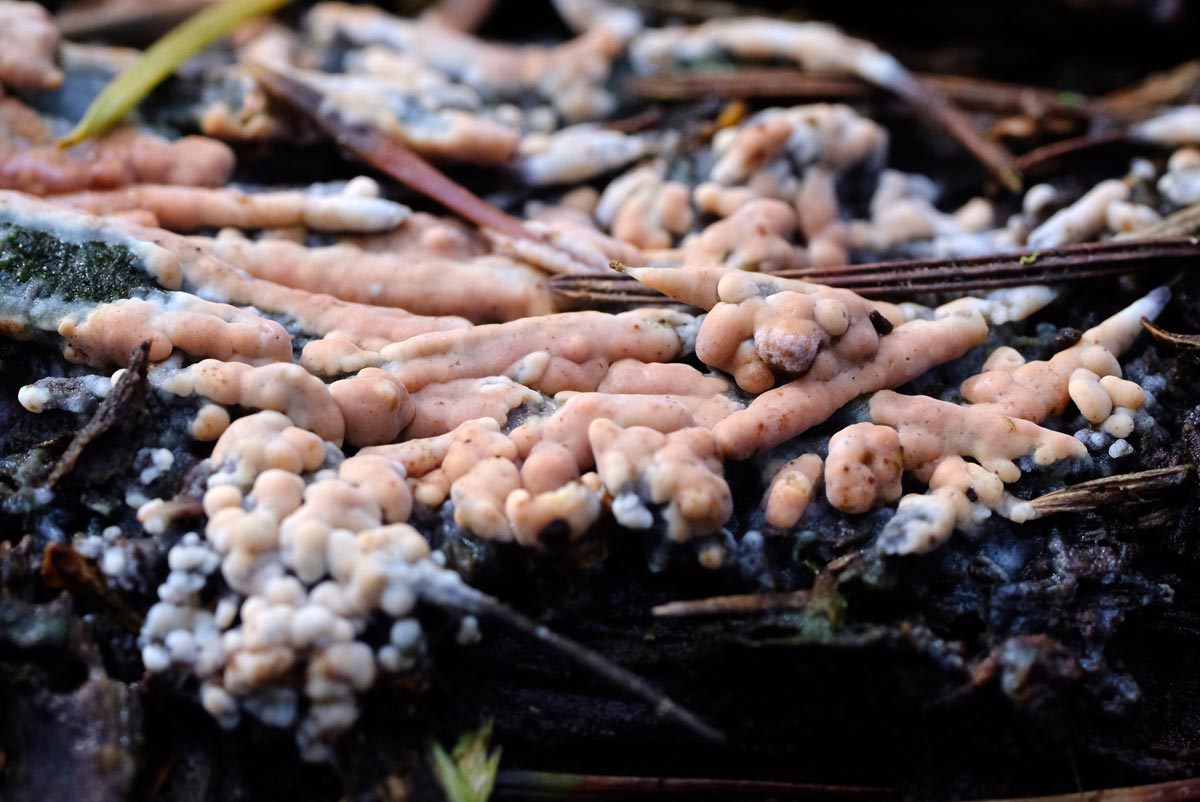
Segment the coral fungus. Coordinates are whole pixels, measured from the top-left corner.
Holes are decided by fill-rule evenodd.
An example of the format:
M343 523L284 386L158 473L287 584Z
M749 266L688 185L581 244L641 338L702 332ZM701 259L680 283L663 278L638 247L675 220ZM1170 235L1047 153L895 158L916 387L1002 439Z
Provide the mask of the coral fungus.
M1121 358L1171 299L1157 289L1051 351L1036 324L1022 321L1041 310L1045 320L1075 322L1073 310L1054 305L1059 291L1002 280L987 293L881 301L852 261L1058 247L1155 226L1171 206L1200 199L1200 155L1180 149L1160 176L1153 164L1076 195L1068 187L1033 186L1025 196L940 202L935 182L887 168L889 132L856 105L818 104L614 125L618 74L684 70L703 60L782 60L807 69L848 73L911 100L922 86L892 55L825 24L718 18L689 29L648 27L627 5L563 0L556 5L577 36L558 45L506 45L470 33L489 3L446 4L410 20L364 5L319 2L296 33L278 26L243 30L215 67L179 76L204 99L185 128L223 132L229 139L278 137L303 123L277 115L250 62L270 62L316 98L322 115L439 162L473 165L468 179L505 214L523 215L510 231L479 230L434 212L411 212L397 185L365 178L299 187L263 186L232 149L206 136L171 139L131 125L67 152L54 148L52 130L62 125L36 103L73 68L45 11L28 3L0 2L0 320L6 333L73 362L64 375L32 376L17 400L31 413L83 414L108 401L132 350L143 347L148 366L132 373L166 420L186 419L169 444L149 443L123 499L166 560L138 644L144 668L194 678L202 706L225 727L246 715L292 731L305 758L323 759L358 717L360 694L421 662L426 633L414 611L422 589L462 586L449 555L458 544L566 561L605 538L634 538L655 548L655 569L680 555L713 571L766 553L762 535L795 538L796 565L854 557L890 565L945 545L955 530L975 532L994 514L1016 524L1034 519L1029 487L1018 482L1039 468L1090 473L1092 452L1117 437L1130 454L1155 399L1144 370L1123 376ZM1132 128L1136 138L1177 148L1200 144L1196 107L1174 109ZM135 562L118 529L95 528L84 542L114 580ZM556 291L550 273L584 273L600 289L574 309ZM806 518L875 527L865 537L806 532ZM86 501L101 517L131 515L122 505ZM817 268L837 287L803 279Z

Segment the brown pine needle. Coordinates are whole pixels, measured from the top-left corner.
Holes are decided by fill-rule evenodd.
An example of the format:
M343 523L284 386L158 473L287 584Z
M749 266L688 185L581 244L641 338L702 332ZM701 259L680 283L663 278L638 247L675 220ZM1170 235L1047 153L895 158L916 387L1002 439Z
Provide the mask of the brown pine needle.
M1124 131L1095 134L1091 133L1054 142L1027 152L1016 159L1016 165L1024 175L1043 175L1059 168L1064 161L1088 155L1097 150L1127 145L1134 141Z
M502 771L498 774L495 793L496 799L532 800L606 800L718 799L733 800L838 800L892 799L895 795L891 789L877 787L847 786L737 779L608 776L555 773L531 771Z
M677 101L707 98L785 98L807 100L857 100L884 97L886 92L847 74L803 70L787 67L739 67L732 69L707 69L629 76L622 85L629 94L654 100ZM916 73L918 82L940 94L959 107L1003 114L1050 114L1063 117L1090 117L1096 114L1093 99L1080 94L964 76Z
M933 125L942 129L958 141L1010 192L1019 192L1023 187L1022 171L1011 153L999 143L989 140L980 133L967 115L955 107L938 91L916 80L896 92Z
M1148 785L1081 791L1063 794L1015 799L988 800L985 802L1184 802L1200 799L1200 779L1193 778Z
M1132 120L1140 119L1160 111L1163 107L1186 102L1191 92L1200 81L1200 60L1192 60L1179 65L1164 72L1155 74L1132 86L1105 94L1094 101L1098 112L1108 116Z
M64 38L77 41L103 39L127 42L140 40L162 32L179 23L192 14L212 4L212 0L159 0L152 4L122 0L103 0L71 5L56 14L56 23Z
M1158 222L1144 228L1136 230L1127 234L1118 235L1115 239L1121 240L1140 239L1163 239L1168 238L1191 237L1200 231L1200 202L1182 208L1168 215Z
M807 590L781 593L740 594L670 602L653 607L650 612L656 617L694 617L728 615L744 615L783 609L801 609L807 606L811 600L813 594Z
M299 79L286 74L278 67L259 61L248 61L243 64L270 95L313 121L340 146L358 158L384 172L403 184L436 201L465 218L514 239L533 239L522 222L479 197L451 179L401 142L378 131L346 122L324 104L319 93Z

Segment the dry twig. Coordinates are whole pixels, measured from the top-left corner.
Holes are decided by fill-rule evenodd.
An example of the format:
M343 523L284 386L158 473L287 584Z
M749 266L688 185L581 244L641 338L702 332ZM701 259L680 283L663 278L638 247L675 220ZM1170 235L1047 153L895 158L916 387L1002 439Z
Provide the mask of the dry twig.
M1093 480L1048 493L1034 499L1030 503L1039 515L1087 511L1103 505L1120 504L1138 504L1152 502L1154 495L1180 485L1192 469L1192 465L1179 465L1170 467L1114 476Z
M894 796L890 789L877 787L845 786L735 779L630 777L567 774L527 771L500 771L497 777L496 799L543 800L593 800L616 799L624 800L699 799L777 800L888 799Z
M72 4L60 11L55 20L64 38L77 40L106 39L123 41L138 40L157 35L213 2L213 0L160 0L152 4L137 0L98 0L94 2Z
M1091 133L1054 142L1027 152L1016 159L1016 167L1027 176L1042 175L1056 169L1065 161L1101 149L1120 146L1127 146L1134 143L1128 134L1122 131L1102 133Z
M784 609L802 609L811 601L812 593L807 590L781 593L742 594L712 597L702 599L677 601L655 606L651 611L655 617L693 617L727 615L745 615Z
M786 67L739 67L726 70L702 70L650 75L633 75L624 80L624 89L632 95L663 101L690 100L704 98L784 98L808 100L859 100L887 96L882 90L855 77L839 73L800 70ZM1077 94L965 76L922 73L916 75L918 82L960 107L1003 114L1055 115L1074 118L1095 116L1091 98Z
M990 800L986 802L1183 802L1200 799L1200 778L1187 779L1148 785L1075 792L1064 794L1001 800Z

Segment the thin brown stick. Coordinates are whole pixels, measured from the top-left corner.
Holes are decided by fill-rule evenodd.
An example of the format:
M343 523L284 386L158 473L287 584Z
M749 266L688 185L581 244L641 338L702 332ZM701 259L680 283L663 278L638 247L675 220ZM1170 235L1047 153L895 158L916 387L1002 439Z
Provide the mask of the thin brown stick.
M53 487L74 469L78 461L90 444L120 423L141 400L146 392L149 360L149 341L133 348L125 372L108 393L88 422L76 433L49 473L46 482L48 487Z
M1180 102L1200 83L1200 60L1192 60L1179 65L1164 72L1155 74L1130 87L1111 92L1094 100L1095 111L1106 116L1132 120L1147 116L1167 106Z
M842 99L854 100L885 96L883 90L845 74L804 71L790 68L739 68L730 70L706 70L630 76L624 80L623 91L635 96L660 101L679 101L706 98L788 98L812 100Z
M858 100L885 96L884 91L847 74L802 70L785 67L738 67L733 69L713 69L630 76L624 82L625 92L645 98L666 101L689 100L703 98L786 98L821 100ZM916 75L918 82L939 93L960 107L1003 114L1052 114L1065 117L1089 117L1095 114L1091 99L1080 94L963 76L922 73Z
M990 800L986 802L1184 802L1200 799L1200 778L1187 779L1147 785L1073 792L1072 793L1015 799Z
M663 109L658 106L650 106L630 116L604 123L605 128L627 134L633 134L650 128L662 122L664 115Z
M1089 118L1097 115L1092 98L1077 92L1052 89L964 76L928 73L917 75L919 81L934 88L961 108L1004 114L1018 113L1039 116L1051 115L1067 118Z
M782 609L801 609L807 606L813 596L807 589L793 592L730 595L691 600L682 600L658 605L652 608L651 613L656 617L693 617L727 615L746 615Z
M101 39L131 41L147 39L163 32L215 0L159 0L152 4L137 0L100 0L96 2L72 4L58 13L56 19L57 28L65 38L77 40Z
M482 227L489 228L513 239L533 239L522 222L479 197L451 179L402 143L375 130L346 123L334 112L325 107L319 94L301 81L262 61L247 61L243 63L270 95L309 118L337 143L353 155Z
M877 787L845 786L738 779L642 777L587 775L526 771L500 771L497 776L495 795L497 799L542 800L599 800L724 799L751 800L872 799L889 799L895 796L891 789Z
M1130 144L1134 141L1123 130L1105 133L1091 133L1058 141L1027 152L1016 159L1016 167L1025 175L1043 174L1058 168L1063 161L1100 149Z
M916 111L936 127L941 128L957 140L1009 191L1018 192L1024 187L1021 171L1011 153L999 143L989 140L980 133L967 115L955 107L938 91L916 80L895 90Z

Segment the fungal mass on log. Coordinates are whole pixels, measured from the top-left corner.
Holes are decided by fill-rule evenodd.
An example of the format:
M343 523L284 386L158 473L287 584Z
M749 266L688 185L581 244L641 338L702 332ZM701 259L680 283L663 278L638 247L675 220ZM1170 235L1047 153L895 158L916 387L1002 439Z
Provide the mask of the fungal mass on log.
M555 4L575 38L544 46L485 41L457 24L451 2L406 19L363 4L315 3L292 29L277 22L246 28L196 81L207 82L172 113L196 134L168 138L149 109L96 140L60 151L53 141L73 119L80 76L118 72L132 53L62 40L48 14L34 3L0 2L0 310L5 336L49 347L66 359L58 374L32 379L16 396L29 413L86 413L104 402L144 343L146 392L186 422L172 442L150 443L124 496L139 526L78 533L77 542L117 588L140 563L130 539L153 538L167 557L137 642L148 673L192 678L201 705L225 728L247 716L292 732L305 759L324 761L358 718L361 694L421 661L426 638L414 610L427 589L465 584L438 547L445 532L540 553L600 539L637 536L712 572L729 568L746 536L770 542L810 531L809 522L885 514L861 549L886 565L942 549L957 531L976 537L997 517L1017 524L1038 518L1027 477L1100 476L1105 459L1134 452L1156 413L1156 377L1123 373L1123 358L1172 300L1167 287L1142 287L1055 347L1011 334L1023 321L1068 328L1080 318L1055 288L1040 284L880 300L877 294L805 279L804 271L853 274L853 262L1044 250L1146 230L1177 206L1200 199L1200 109L1178 107L1134 126L1133 136L1175 153L1162 167L1144 160L1089 187L1032 185L1005 217L993 193L944 209L935 180L892 168L888 127L839 102L789 105L724 116L701 132L660 124L610 125L628 110L619 77L676 74L703 63L776 63L855 76L906 101L923 86L892 56L827 24L746 18L656 28L631 5L561 0ZM319 135L255 78L257 66L285 72L339 125L375 133L462 176L480 176L476 204L503 204L519 228L497 231L399 193L379 176L297 186L284 174L271 186L243 179L235 153ZM638 302L570 305L553 283L561 275L616 282Z

